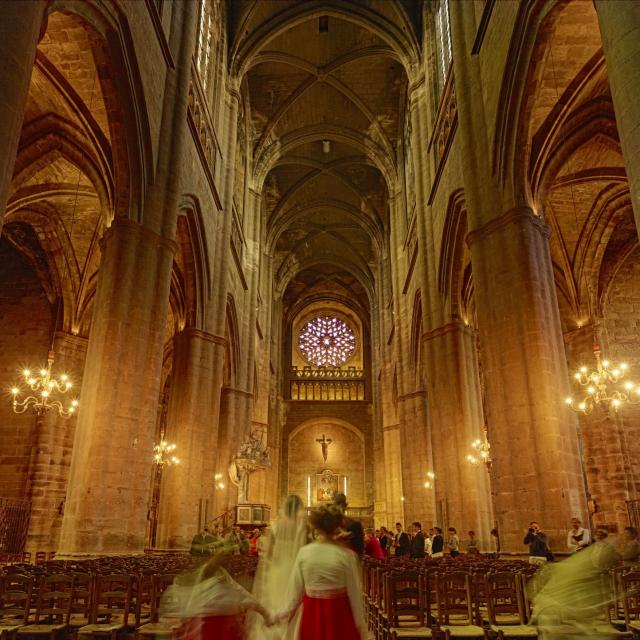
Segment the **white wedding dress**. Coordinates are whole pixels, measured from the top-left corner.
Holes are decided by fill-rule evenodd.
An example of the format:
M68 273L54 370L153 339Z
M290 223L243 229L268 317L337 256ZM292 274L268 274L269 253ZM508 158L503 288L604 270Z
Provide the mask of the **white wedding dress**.
M273 527L261 556L254 583L253 593L257 600L272 613L284 609L288 586L293 568L299 549L309 542L309 531L306 514L301 500L296 496L288 496L280 511L279 519ZM297 637L297 629L299 622L299 614L295 616L291 622L284 622L269 628L265 626L261 617L255 614L251 614L248 621L249 640L291 640Z

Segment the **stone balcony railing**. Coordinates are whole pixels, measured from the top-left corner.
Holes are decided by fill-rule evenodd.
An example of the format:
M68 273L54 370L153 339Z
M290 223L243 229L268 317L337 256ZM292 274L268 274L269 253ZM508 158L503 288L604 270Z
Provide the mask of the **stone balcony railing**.
M308 367L292 367L290 373L290 399L297 401L365 401L365 387L364 370L353 367L345 369L314 368Z

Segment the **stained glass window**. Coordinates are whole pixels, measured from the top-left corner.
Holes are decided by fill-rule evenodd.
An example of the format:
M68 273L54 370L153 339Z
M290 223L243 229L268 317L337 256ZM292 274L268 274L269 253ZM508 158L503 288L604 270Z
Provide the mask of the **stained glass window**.
M344 320L331 316L318 316L306 323L302 328L298 337L298 347L306 361L315 366L338 367L344 364L353 356L356 346L356 338L351 328Z
M437 39L438 59L437 63L439 74L440 83L444 85L452 57L452 51L450 22L448 0L441 0L436 12L436 25Z

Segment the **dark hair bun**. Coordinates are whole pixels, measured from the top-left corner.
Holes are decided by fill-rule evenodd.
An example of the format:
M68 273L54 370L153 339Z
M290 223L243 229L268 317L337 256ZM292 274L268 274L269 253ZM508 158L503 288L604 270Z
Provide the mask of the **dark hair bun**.
M310 522L312 526L328 535L333 534L339 526L342 520L343 515L341 510L334 505L323 506L312 512L310 516Z

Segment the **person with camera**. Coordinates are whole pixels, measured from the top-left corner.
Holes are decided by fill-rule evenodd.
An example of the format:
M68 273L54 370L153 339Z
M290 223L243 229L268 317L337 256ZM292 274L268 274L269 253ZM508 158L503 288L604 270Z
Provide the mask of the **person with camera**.
M532 521L529 526L527 533L522 544L529 545L529 564L545 564L550 558L551 554L549 548L546 534L541 531L538 522Z

